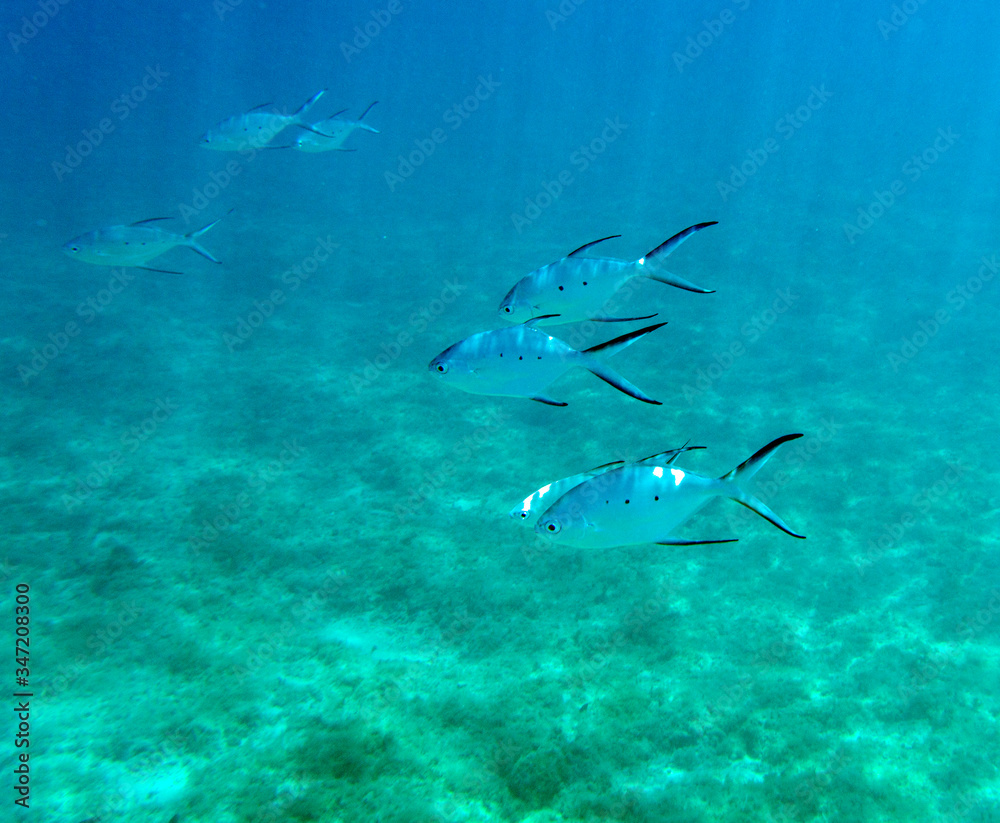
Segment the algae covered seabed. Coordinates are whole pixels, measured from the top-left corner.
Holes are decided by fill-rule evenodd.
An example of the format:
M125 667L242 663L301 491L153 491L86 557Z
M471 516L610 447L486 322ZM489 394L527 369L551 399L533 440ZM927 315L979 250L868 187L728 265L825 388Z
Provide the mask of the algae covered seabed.
M61 107L62 128L17 135L0 223L3 383L0 399L3 613L11 614L15 583L31 585L33 821L363 821L987 821L999 816L998 668L996 385L996 167L983 147L990 120L980 103L921 86L930 113L921 122L901 121L831 69L831 96L806 117L795 114L826 75L810 62L809 82L756 97L738 89L720 101L722 65L754 40L738 19L698 62L678 73L666 48L654 61L680 98L669 105L603 91L591 102L571 73L534 74L488 52L449 81L431 61L405 77L389 58L415 48L402 15L353 64L338 97L382 131L351 135L352 153L262 152L214 191L229 156L202 151L189 139L239 104L235 95L203 104L171 133L196 66L169 62L158 109L140 108L63 181L49 169L78 123ZM601 253L634 259L688 224L718 219L672 255L670 270L718 291L704 296L643 282L628 301L635 314L657 313L669 324L614 357L614 367L664 405L639 404L579 369L552 388L568 408L460 393L434 381L426 363L461 337L501 325L496 306L517 278L594 238L620 233ZM752 488L807 540L791 539L731 500L715 501L680 531L685 538L741 538L735 544L582 551L542 542L506 514L545 481L692 442L680 466L721 476L776 436L803 432L768 463ZM96 226L168 214L187 232L236 209L200 240L224 262L218 267L182 248L155 261L183 275L90 267L59 254L65 240ZM491 67L502 85L453 130L442 114L468 97ZM400 183L385 178L438 127L447 135ZM635 326L554 328L557 334L590 346ZM584 166L572 158L617 117L627 126ZM281 96L298 102L329 81L309 76L282 79ZM571 96L554 113L530 95L538 76ZM578 46L595 31L582 5L563 31ZM25 70L23 96L39 106L41 83ZM773 123L785 111L802 121L787 138ZM916 17L890 46L925 33ZM961 138L925 156L951 125ZM915 179L903 169L915 154L926 167ZM432 79L434 94L400 102ZM80 123L98 122L105 94Z

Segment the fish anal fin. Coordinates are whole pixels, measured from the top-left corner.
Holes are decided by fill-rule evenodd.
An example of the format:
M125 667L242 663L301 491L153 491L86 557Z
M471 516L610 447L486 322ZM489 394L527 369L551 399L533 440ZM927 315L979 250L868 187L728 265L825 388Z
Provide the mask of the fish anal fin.
M653 319L652 318L659 316L655 313L647 316L625 317L599 317L587 318L592 322L626 322Z
M656 541L656 545L673 546L687 546L731 543L738 542L738 538L706 540L689 540L669 538L664 540Z
M164 273L178 275L182 275L185 273L179 271L159 269L145 266L136 266L133 268L138 268L144 270L152 272L160 273Z
M565 407L569 403L557 401L551 398L539 395L540 396L532 396L530 399L534 401L548 405L560 407Z

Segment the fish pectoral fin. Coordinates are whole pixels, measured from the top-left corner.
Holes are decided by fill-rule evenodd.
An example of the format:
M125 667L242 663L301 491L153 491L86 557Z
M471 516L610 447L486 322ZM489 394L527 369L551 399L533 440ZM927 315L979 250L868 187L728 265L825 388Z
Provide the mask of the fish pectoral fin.
M688 540L669 538L661 541L656 541L657 545L672 546L689 546L698 545L717 544L738 542L738 538L706 540Z
M555 318L561 316L557 313L552 314L546 314L534 316L523 322L521 325L528 326L532 326L540 321Z
M595 322L626 322L651 319L659 315L655 313L647 316L625 317L620 318L616 317L595 317L589 318L590 321Z
M569 403L557 401L551 398L543 396L533 396L529 399L535 400L534 401L553 406L565 407Z
M145 266L137 266L133 268L138 268L144 270L153 272L179 275L183 275L185 273L176 271L170 270L159 269Z
M332 134L328 134L317 129L309 125L298 123L297 122L296 126L305 130L309 131L327 139L331 139L336 136Z

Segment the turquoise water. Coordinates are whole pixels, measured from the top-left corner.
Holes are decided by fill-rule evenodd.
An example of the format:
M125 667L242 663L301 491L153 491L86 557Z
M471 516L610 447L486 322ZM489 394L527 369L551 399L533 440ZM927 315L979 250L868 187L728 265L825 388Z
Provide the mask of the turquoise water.
M248 2L132 5L15 2L5 9L4 168L0 181L2 615L14 638L17 585L30 587L30 748L15 748L15 720L1 748L9 819L45 821L484 821L989 821L1000 817L997 387L999 14L993 5L704 2L668 9L645 3L492 4L471 10L350 2L329 10ZM628 306L670 324L614 357L615 369L665 404L643 405L578 369L552 388L568 408L453 391L427 372L428 361L458 339L502 324L496 308L515 280L590 240L618 233L599 252L633 260L689 224L719 220L672 255L669 269L717 292L701 296L645 281ZM548 480L692 442L679 466L721 476L776 436L805 434L778 452L753 483L754 491L808 540L794 540L730 500L715 501L678 532L688 538L740 537L735 544L584 551L546 543L508 518L509 509ZM266 101L289 113L323 87L315 121L344 109L380 130L349 135L348 152L207 152L197 140L212 125ZM180 247L148 263L180 274L87 265L60 252L67 240L96 228L158 217L183 234L226 215L201 241L222 266ZM15 757L30 751L30 810L15 805ZM636 327L554 329L594 344ZM2 686L17 692L11 660Z

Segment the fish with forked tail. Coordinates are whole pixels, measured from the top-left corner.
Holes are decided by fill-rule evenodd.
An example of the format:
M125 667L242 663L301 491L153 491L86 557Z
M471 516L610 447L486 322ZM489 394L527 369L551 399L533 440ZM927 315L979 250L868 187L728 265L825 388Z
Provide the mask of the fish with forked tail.
M242 114L229 117L212 127L201 137L200 144L205 148L221 151L242 151L248 149L279 148L288 148L288 146L275 147L270 144L278 134L290 126L295 125L306 129L310 129L303 119L310 108L318 101L326 90L321 90L304 103L300 108L289 116L269 110L271 103L261 104Z
M804 539L804 535L795 532L765 504L744 489L743 484L752 478L782 444L803 437L797 433L782 436L768 444L726 475L714 478L683 470L667 463L656 465L644 462L622 466L600 474L573 487L547 508L535 524L535 532L558 543L583 548L607 548L646 543L665 545L688 545L735 542L734 538L709 540L688 540L672 537L671 533L715 497L728 497L742 504L791 536Z
M198 230L184 235L168 231L152 224L172 218L158 217L139 221L126 225L119 225L100 228L79 236L67 242L62 248L67 255L91 264L122 267L136 267L159 272L179 274L175 271L146 267L146 262L178 246L187 247L214 263L221 264L219 260L198 243L197 239L221 221L221 217Z
M546 484L531 494L509 512L509 516L528 526L534 526L541 514L553 503L571 489L592 478L625 465L627 461L617 460L579 474ZM706 447L686 445L682 447L668 450L637 461L637 463L651 463L662 465L663 460L668 465L674 462L678 455L686 451L702 449Z
M357 130L362 130L377 134L381 133L377 129L362 121L378 100L369 105L357 120L344 119L340 117L346 110L341 111L324 120L312 124L309 129L295 140L293 147L301 151L309 153L316 153L330 151L355 151L343 147L344 142L351 133Z
M577 256L589 248L620 235L609 236L583 245L559 260L534 271L520 280L506 295L499 308L500 317L513 322L523 322L530 318L546 318L543 324L561 324L587 320L609 322L649 319L656 314L637 317L612 317L607 315L607 308L615 295L631 278L644 277L692 292L714 293L661 268L659 263L695 232L718 223L713 221L691 226L672 237L636 261L602 258L582 258Z
M477 394L525 397L550 405L563 406L568 404L553 399L545 394L547 387L573 366L585 368L620 391L646 403L661 405L618 374L594 355L601 353L614 354L641 337L666 324L661 323L646 327L590 348L580 351L534 327L536 318L517 326L475 334L453 345L432 360L428 368L447 383L461 390Z

